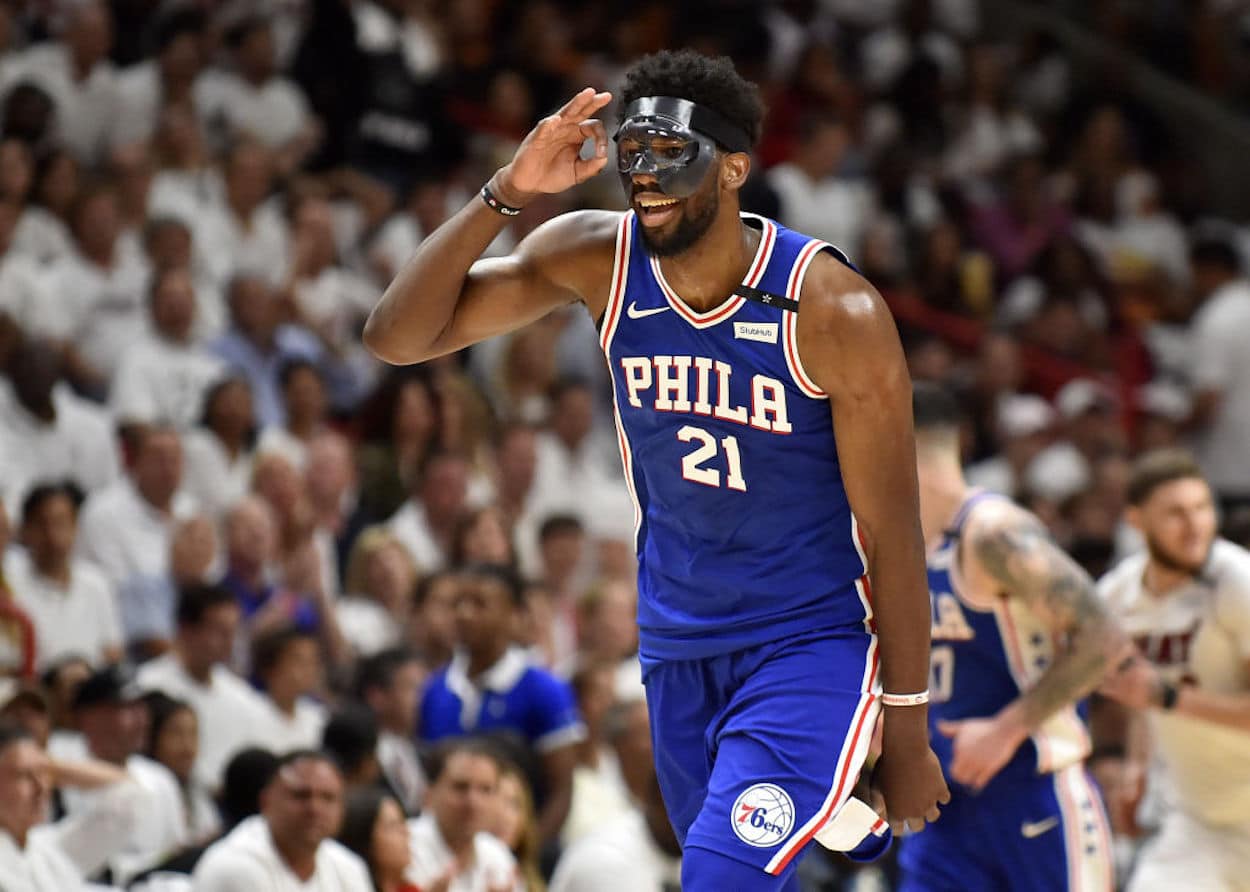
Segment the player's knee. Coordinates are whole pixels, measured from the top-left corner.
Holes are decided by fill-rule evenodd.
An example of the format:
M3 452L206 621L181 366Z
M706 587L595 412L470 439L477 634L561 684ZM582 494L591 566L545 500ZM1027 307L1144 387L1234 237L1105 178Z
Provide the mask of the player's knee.
M696 846L687 846L682 854L681 889L685 892L787 892L798 887L792 882L794 871L792 867L779 876L773 876L764 872L760 868L733 859L714 851Z

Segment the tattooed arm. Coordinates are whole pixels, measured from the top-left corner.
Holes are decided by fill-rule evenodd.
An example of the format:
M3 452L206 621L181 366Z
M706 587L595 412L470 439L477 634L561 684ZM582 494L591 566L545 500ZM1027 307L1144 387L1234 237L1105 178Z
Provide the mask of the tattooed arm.
M964 532L961 565L969 589L983 600L1005 597L1022 602L1053 631L1057 648L1051 665L1032 686L992 718L943 723L939 730L956 740L951 770L954 780L979 789L1001 769L1024 741L1051 715L1095 689L1124 651L1126 641L1104 607L1088 574L1052 542L1037 518L1004 501L982 503L969 520Z

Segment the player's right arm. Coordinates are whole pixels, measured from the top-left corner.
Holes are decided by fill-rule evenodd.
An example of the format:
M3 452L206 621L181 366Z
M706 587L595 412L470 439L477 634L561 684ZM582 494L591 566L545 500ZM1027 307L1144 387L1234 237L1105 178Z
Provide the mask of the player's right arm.
M370 352L392 364L410 364L443 355L539 319L558 306L583 300L596 318L606 305L606 281L610 274L617 215L601 211L586 211L559 216L533 231L508 258L478 259L511 218L494 211L476 196L462 210L428 236L388 288L366 322L363 339ZM522 207L539 195L561 192L599 172L607 162L607 137L603 124L592 117L611 100L611 95L586 88L571 99L561 110L539 122L519 147L514 158L491 179L490 189L505 206ZM580 159L581 147L588 138L595 140L595 156Z
M1091 693L1124 655L1129 643L1105 607L1090 576L1052 541L1039 519L1004 500L984 503L969 518L963 536L962 566L971 589L982 595L1020 600L1049 627L1057 640L1055 657L1049 667L1032 686L992 718L942 723L939 730L954 738L954 755L950 771L956 781L979 790L1007 763L1018 747L1058 710Z

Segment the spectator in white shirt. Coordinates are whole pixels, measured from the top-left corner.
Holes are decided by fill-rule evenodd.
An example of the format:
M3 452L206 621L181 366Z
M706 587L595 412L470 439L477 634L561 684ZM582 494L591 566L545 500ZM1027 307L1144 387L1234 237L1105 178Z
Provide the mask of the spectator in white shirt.
M70 212L80 187L80 166L71 153L63 149L52 149L37 160L31 200L23 208L13 235L12 250L40 264L46 264L73 253L73 238L69 225Z
M259 695L224 665L232 655L240 618L240 610L231 592L219 586L185 587L180 594L178 609L178 634L171 652L141 666L136 681L145 689L162 691L172 697L188 702L195 710L199 726L199 749L193 778L210 790L218 789L224 767L234 753L254 743L264 743L258 738L264 725L264 706Z
M155 133L162 108L177 103L193 102L193 90L203 66L203 45L206 22L202 11L192 8L175 8L168 12L158 14L154 29L155 56L123 70L117 77L117 89L120 99L118 114L111 123L110 138L113 145L124 145L149 141Z
M119 109L115 70L108 57L113 41L113 21L107 5L97 0L85 0L64 7L64 28L56 40L34 45L20 56L12 67L13 77L33 81L54 99L57 141L70 148L82 163L93 164L101 161L107 148L107 133Z
M170 424L182 430L189 428L201 417L204 396L209 387L224 375L224 365L220 359L194 344L192 337L196 306L196 296L189 271L184 268L156 270L149 287L151 332L128 348L119 366L110 391L110 405L119 422Z
M120 667L109 667L93 674L75 691L73 715L82 738L61 738L59 747L52 748L55 755L75 758L88 757L121 767L146 794L146 803L124 844L113 853L108 862L113 882L124 885L132 877L178 851L190 841L178 781L166 767L139 754L143 746L148 715L140 690ZM100 794L92 792L66 791L61 798L66 814L72 817L92 810Z
M399 643L403 629L409 620L417 577L416 568L403 545L384 527L372 526L364 529L354 541L348 558L344 584L344 594L336 601L335 610L342 634L358 657L367 658Z
M21 212L21 204L9 197L0 195L0 310L12 318L23 331L32 335L56 326L45 319L55 300L38 258L22 253L14 247L14 238ZM13 139L0 145L0 154L9 144L18 144Z
M245 378L236 375L220 379L206 390L203 401L204 407L200 425L184 434L185 470L184 478L186 491L213 517L222 517L247 494L251 481L256 433L255 413L251 389Z
M409 499L388 521L387 527L407 549L413 561L425 573L445 567L450 555L452 540L459 521L465 511L468 483L469 465L463 456L450 452L440 451L427 455Z
M257 446L258 453L276 453L284 457L298 471L303 471L307 462L308 447L313 437L325 430L329 416L325 382L317 365L307 359L297 358L284 363L279 373L279 381L285 407L285 424L264 427Z
M67 479L89 494L101 493L120 478L120 460L111 421L98 406L75 395L61 380L62 363L60 355L52 343L39 339L23 339L14 347L7 364L8 382L0 380L0 453L5 471L0 476L0 493L11 512L15 515L28 489L39 482Z
M57 333L75 348L70 375L84 389L104 394L126 349L143 335L147 326L146 292L147 264L141 254L122 250L117 196L111 185L99 184L86 187L76 199L71 215L76 250L49 266L50 283L56 295L61 331Z
M24 501L21 537L26 550L24 559L6 561L5 575L18 603L36 625L38 668L44 669L71 655L81 656L94 666L117 662L123 655L122 630L113 587L95 567L73 556L76 535L79 494L66 484L42 484L31 490Z
M25 729L0 720L0 879L6 892L87 892L84 878L100 869L129 836L145 803L145 796L121 769L101 762L73 763L51 759ZM54 824L45 824L49 795L54 787L99 790L102 794L90 811Z
M274 151L279 171L284 175L296 170L319 142L319 128L299 87L277 72L272 26L267 16L255 15L236 24L226 35L235 69L231 72L208 72L196 91L199 109L211 137L224 144L241 137L255 138ZM211 133L214 126L221 127L221 132Z
M225 202L214 202L200 209L200 222L195 235L197 247L212 266L213 275L219 283L226 284L238 274L256 275L274 287L284 281L288 268L288 225L275 203L267 202L274 183L274 161L271 152L259 143L244 140L234 144L225 159Z
M415 653L401 648L387 650L361 661L357 670L356 695L375 715L380 729L377 752L377 759L388 784L396 792L405 811L413 815L420 811L428 782L415 742L418 700L429 671Z
M449 892L495 892L499 890L522 892L523 888L514 858L506 845L486 831L496 820L501 764L494 752L483 744L468 740L457 740L448 744L434 769L423 815L408 822L412 860L406 877L419 888L445 889Z
M314 634L292 626L277 628L257 637L253 643L252 671L261 683L267 723L258 736L275 753L313 748L320 744L327 717L326 708L313 698L324 686L318 640Z
M194 515L194 503L180 488L182 472L182 452L178 433L171 428L152 427L139 430L134 439L134 454L130 476L88 498L81 512L77 548L80 555L100 568L118 590L123 621L127 622L127 600L136 596L137 587L153 579L164 579L169 576L172 539L177 522Z
M866 183L841 176L841 169L850 145L850 136L844 123L828 114L810 116L801 123L798 143L791 159L770 169L766 175L768 182L777 192L781 202L781 220L788 226L829 242L853 257L857 256L863 233L876 209L872 191Z
M208 849L193 874L193 892L371 892L372 884L364 862L331 837L339 830L343 819L343 780L334 764L326 756L305 750L282 759L275 775L261 793L261 814L245 820L231 833Z

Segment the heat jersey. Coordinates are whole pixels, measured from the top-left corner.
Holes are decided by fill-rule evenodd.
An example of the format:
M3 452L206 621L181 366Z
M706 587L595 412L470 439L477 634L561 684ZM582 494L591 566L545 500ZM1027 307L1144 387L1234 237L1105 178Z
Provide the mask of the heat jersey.
M807 270L822 250L848 263L838 250L758 216L743 213L743 222L760 231L759 245L739 293L709 312L696 312L667 284L658 261L647 253L634 213L626 212L619 226L611 291L599 334L612 374L620 446L628 484L635 503L641 651L645 658L691 660L728 653L815 629L862 625L871 617L865 582L866 563L841 477L828 399L803 370L796 346L797 303Z
M961 531L975 505L986 498L1001 498L991 493L976 493L964 502L938 548L928 554L928 578L932 605L930 701L929 712L932 745L948 777L952 755L951 740L936 731L936 722L994 715L1037 681L1055 656L1053 634L1018 599L998 598L990 608L975 606L960 594L959 549ZM1085 759L1090 749L1088 733L1072 705L1053 715L1023 744L993 782L1017 780L1059 770Z
M1164 678L1172 682L1193 681L1204 689L1229 694L1250 692L1250 553L1229 541L1216 541L1204 571L1185 585L1161 595L1147 591L1143 582L1148 555L1139 552L1123 561L1100 581L1100 593L1143 654L1155 664ZM1148 716L1165 772L1164 793L1171 805L1210 825L1250 827L1250 734L1186 716L1152 709Z

